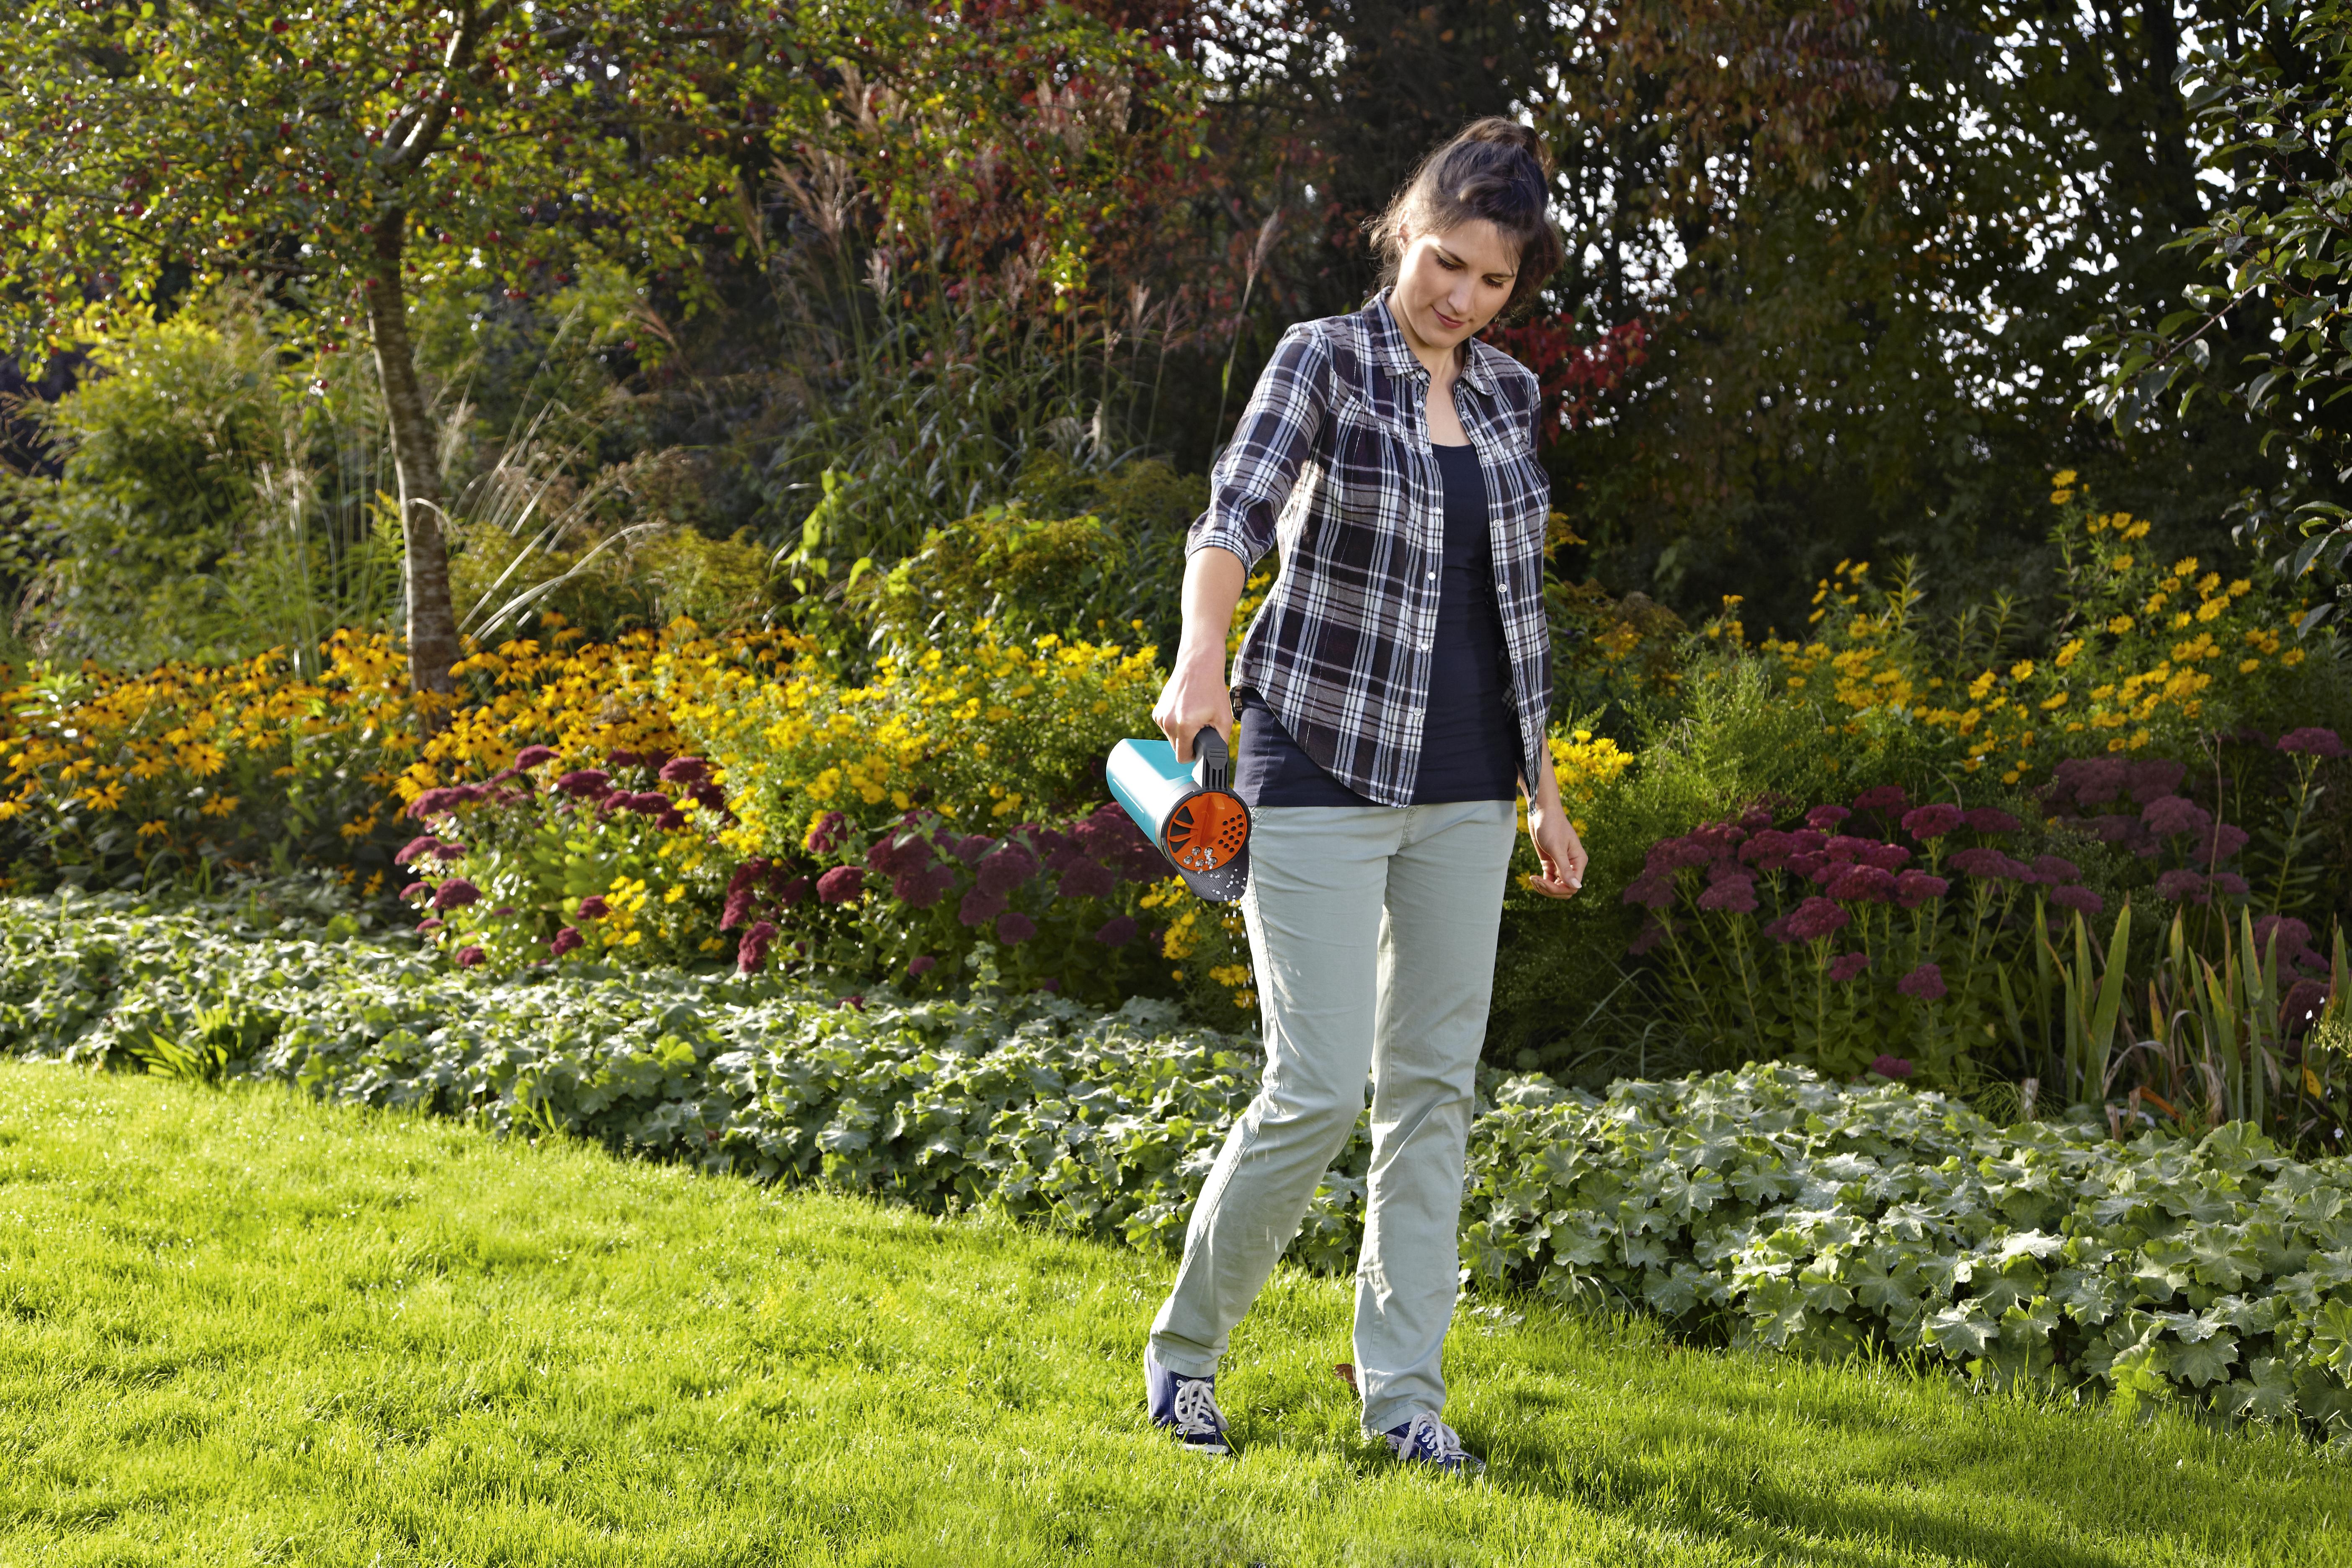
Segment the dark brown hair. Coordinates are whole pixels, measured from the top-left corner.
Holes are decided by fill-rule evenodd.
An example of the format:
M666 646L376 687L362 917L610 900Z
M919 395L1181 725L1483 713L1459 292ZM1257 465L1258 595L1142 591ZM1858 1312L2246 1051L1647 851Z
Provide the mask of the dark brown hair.
M1474 121L1423 159L1372 226L1374 246L1383 261L1381 283L1391 286L1398 277L1403 250L1399 230L1409 226L1417 234L1443 232L1476 219L1491 223L1517 248L1517 272L1503 316L1523 313L1564 258L1563 245L1549 216L1551 162L1541 140L1531 128L1503 117L1487 117Z

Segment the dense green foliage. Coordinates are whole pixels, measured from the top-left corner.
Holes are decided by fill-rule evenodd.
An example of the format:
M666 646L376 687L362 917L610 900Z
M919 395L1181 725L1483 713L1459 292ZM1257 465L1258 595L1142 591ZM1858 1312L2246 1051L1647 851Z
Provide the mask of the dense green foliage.
M139 915L114 900L0 907L0 1050L194 1076L284 1079L338 1101L454 1112L505 1132L578 1134L709 1169L894 1197L933 1210L988 1209L1141 1245L1172 1246L1228 1123L1254 1093L1257 1054L1241 1039L1179 1026L1167 1006L1139 1001L1107 1016L1056 998L998 994L983 968L969 1002L834 996L776 979L578 971L488 982L436 965L404 942L362 941L355 921L255 890L247 906ZM1604 1100L1532 1078L1488 1080L1493 1104L1475 1123L1464 1225L1474 1276L1516 1279L1566 1298L1598 1291L1758 1343L1836 1354L1874 1344L1937 1353L1979 1378L2109 1384L2136 1400L2176 1398L2219 1414L2352 1429L2352 1173L2340 1159L2300 1164L2239 1122L2192 1144L2153 1131L2124 1145L2097 1121L2054 1120L2006 1130L1958 1102L1891 1086L1848 1089L1780 1066L1671 1084L1621 1083ZM1344 1269L1357 1242L1370 1144L1361 1126L1317 1192L1290 1256L1313 1268Z

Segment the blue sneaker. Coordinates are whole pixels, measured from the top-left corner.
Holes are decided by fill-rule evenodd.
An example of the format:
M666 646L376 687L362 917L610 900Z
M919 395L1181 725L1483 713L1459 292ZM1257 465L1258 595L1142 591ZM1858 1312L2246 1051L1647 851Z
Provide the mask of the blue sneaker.
M1172 1428L1180 1442L1189 1451L1227 1458L1237 1457L1238 1449L1230 1438L1223 1417L1213 1397L1213 1377L1193 1377L1177 1373L1160 1365L1147 1348L1144 1360L1148 1410L1154 1426Z
M1483 1475L1486 1468L1483 1460L1463 1449L1457 1434L1432 1414L1419 1413L1408 1422L1386 1432L1386 1440L1400 1461L1430 1466L1447 1474L1471 1479Z

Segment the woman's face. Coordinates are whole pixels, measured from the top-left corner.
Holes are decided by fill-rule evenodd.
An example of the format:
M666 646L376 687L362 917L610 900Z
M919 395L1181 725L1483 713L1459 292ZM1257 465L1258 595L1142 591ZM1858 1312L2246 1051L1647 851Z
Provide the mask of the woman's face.
M1448 230L1416 235L1410 227L1402 231L1404 247L1391 304L1413 348L1447 353L1490 322L1509 300L1518 263L1514 249L1492 222L1475 220Z

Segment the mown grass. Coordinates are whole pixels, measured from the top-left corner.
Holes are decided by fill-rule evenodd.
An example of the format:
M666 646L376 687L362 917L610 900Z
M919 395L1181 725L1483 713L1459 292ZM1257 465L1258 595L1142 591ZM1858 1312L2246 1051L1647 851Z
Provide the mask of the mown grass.
M0 1563L1111 1564L1741 1563L2126 1565L2352 1562L2352 1462L2299 1440L1967 1392L1901 1371L1675 1349L1637 1323L1576 1319L1524 1300L1464 1320L1448 1352L1455 1424L1495 1460L1490 1483L1468 1488L1402 1471L1356 1436L1352 1402L1329 1368L1348 1356L1346 1286L1285 1274L1239 1333L1223 1393L1250 1452L1230 1467L1173 1454L1142 1422L1135 1366L1166 1262L975 1219L937 1219L821 1194L776 1194L565 1144L505 1142L445 1121L318 1108L276 1089L215 1089L40 1065L0 1064Z

